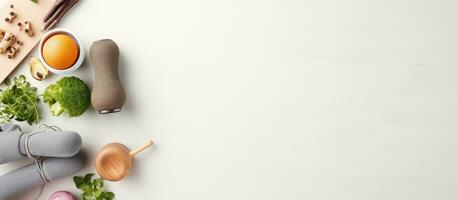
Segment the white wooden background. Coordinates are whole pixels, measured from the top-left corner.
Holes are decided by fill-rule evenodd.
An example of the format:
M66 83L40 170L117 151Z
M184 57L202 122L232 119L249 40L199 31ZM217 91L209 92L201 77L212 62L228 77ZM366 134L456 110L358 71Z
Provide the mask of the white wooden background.
M43 104L43 123L55 124L63 128L77 131L83 136L84 150L89 153L90 162L81 174L94 171L94 155L107 142L120 141L133 148L151 137L158 142L156 148L141 154L137 159L131 176L119 183L107 183L107 188L115 192L119 200L216 200L252 199L273 200L283 199L294 200L389 200L453 200L458 199L458 94L458 0L236 0L226 1L204 0L136 0L130 1L82 0L59 26L77 32L87 49L95 39L113 38L121 48L120 73L128 94L127 104L122 112L110 115L99 115L92 109L79 118L51 117ZM50 184L41 199L46 200L52 192L62 189L76 191L70 177ZM86 64L74 74L93 85L93 72L87 59ZM41 90L61 76L55 75L43 82L30 81ZM0 175L19 166L23 161L0 166ZM25 74L31 79L24 65L14 74ZM33 129L24 125L25 130Z

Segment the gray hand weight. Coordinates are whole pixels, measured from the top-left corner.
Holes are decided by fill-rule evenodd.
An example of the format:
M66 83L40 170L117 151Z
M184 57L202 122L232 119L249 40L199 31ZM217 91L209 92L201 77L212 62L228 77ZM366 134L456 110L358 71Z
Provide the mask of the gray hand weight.
M79 152L81 148L82 142L80 135L71 131L50 131L38 129L37 131L29 134L22 132L19 126L12 124L6 124L1 126L0 131L0 164L27 157L26 145L30 154L35 157L48 157L41 162L37 162L41 169L34 163L0 176L0 200L9 200L13 197L28 191L34 187L42 185L46 182L54 180L77 173L83 168L86 160L84 155Z
M91 100L93 107L101 114L113 113L121 111L126 99L126 95L118 75L118 69L119 49L115 42L109 39L102 39L104 40L95 41L90 48L90 58L94 69L95 77L93 89L92 88Z
M82 144L82 140L79 134L71 131L42 131L30 136L29 141L29 151L33 156L56 157L69 157L73 156L79 152ZM17 125L8 124L3 126L0 135L0 164L2 164L15 160L21 159L26 157L25 142L27 136L25 135Z
M9 200L16 196L24 193L25 192L29 191L33 188L44 184L44 181L37 169L36 164L31 164L10 172L0 177L0 200ZM78 173L84 166L86 161L86 158L83 153L79 153L69 158L46 158L43 162L43 171L49 181L56 180L71 175Z

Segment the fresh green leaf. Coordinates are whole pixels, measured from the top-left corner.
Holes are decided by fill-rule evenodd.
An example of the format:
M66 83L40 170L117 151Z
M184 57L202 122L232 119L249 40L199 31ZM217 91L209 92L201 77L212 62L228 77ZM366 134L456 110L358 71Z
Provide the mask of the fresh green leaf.
M11 121L11 119L15 119L17 121L25 121L29 124L38 123L40 120L40 114L38 108L39 97L38 97L36 88L31 86L24 75L17 76L19 77L14 77L12 81L7 79L5 82L7 88L3 90L0 90L0 124L6 123Z
M93 178L94 174L90 173L83 176L75 176L73 179L76 186L76 187L82 191L81 198L82 196L82 200L111 200L115 197L114 193L104 191L103 186L103 179L99 178Z
M76 175L73 179L75 183L77 188L80 188L83 183L84 185L84 179L81 177L77 176Z

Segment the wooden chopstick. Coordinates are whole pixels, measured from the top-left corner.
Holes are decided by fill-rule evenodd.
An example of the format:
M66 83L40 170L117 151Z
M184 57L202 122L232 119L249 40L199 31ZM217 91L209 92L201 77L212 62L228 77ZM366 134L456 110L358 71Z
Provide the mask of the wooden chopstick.
M66 4L61 7L63 8L61 12L57 13L46 23L45 24L42 30L44 30L46 31L51 29L55 27L55 26L74 5L80 1L78 0L68 0Z
M67 0L56 0L52 8L45 17L44 16L43 22L47 22L51 16L52 16L57 12L58 8L60 8L62 4L67 2Z
M49 17L45 23L42 28L42 30L45 30L59 15L64 11L66 6L68 6L71 0L64 0L66 1L62 4L60 4L56 11Z

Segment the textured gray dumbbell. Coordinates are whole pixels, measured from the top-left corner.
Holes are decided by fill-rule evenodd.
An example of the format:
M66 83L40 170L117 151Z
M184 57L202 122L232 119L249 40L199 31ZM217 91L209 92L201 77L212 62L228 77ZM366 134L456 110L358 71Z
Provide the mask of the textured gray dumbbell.
M33 156L56 157L70 157L79 152L82 144L82 141L80 135L71 131L42 131L44 132L39 132L30 136L29 141L29 151ZM1 164L26 157L25 142L27 136L21 130L18 125L8 124L1 127L2 131L0 133L0 164Z
M13 197L28 191L33 188L42 185L47 182L65 177L79 172L84 166L86 158L83 154L79 153L82 143L80 135L71 131L43 131L34 133L28 137L28 145L26 143L27 135L22 132L19 126L12 124L7 124L0 127L0 164L27 157L26 147L27 145L30 154L35 157L48 157L41 161L41 172L35 163L26 166L10 172L4 175L0 176L0 200L9 200Z
M44 182L34 163L10 172L0 177L0 200L8 200L18 195L31 190L33 188L44 184ZM46 158L43 162L43 171L45 175L49 181L55 180L74 174L78 172L84 167L85 161L85 156L81 153L79 153L74 156L69 158Z

